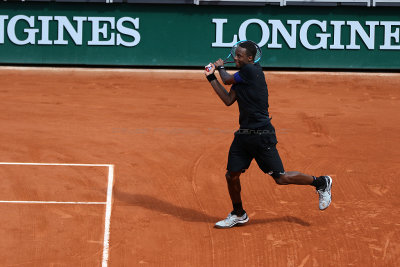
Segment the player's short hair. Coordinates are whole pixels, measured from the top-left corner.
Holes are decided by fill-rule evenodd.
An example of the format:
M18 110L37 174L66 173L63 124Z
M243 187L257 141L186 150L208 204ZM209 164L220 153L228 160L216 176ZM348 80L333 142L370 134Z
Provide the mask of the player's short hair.
M257 51L257 49L253 42L249 41L245 41L241 43L240 42L239 46L246 49L246 52L247 56L252 56L254 61Z

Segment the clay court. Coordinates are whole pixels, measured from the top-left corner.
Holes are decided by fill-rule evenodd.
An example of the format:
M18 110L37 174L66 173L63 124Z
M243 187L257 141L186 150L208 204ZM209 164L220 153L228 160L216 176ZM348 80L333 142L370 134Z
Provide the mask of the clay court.
M328 174L333 178L332 205L322 213L318 208L318 196L311 186L279 186L254 163L242 177L242 197L251 221L245 226L222 230L213 228L215 222L225 217L232 210L224 176L228 151L238 124L238 104L225 107L206 80L202 71L50 68L3 68L0 72L1 81L0 96L1 141L0 190L0 266L314 266L400 266L400 186L398 180L400 173L400 74L313 72L267 72L272 122L277 129L278 147L286 170L295 170L314 175ZM52 165L41 165L36 163L56 163Z

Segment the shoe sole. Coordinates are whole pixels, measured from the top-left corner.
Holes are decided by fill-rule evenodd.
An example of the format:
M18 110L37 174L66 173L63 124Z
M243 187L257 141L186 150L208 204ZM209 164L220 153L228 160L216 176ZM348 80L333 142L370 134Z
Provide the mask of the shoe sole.
M328 183L327 188L329 188L330 196L331 196L330 200L328 204L325 208L319 210L324 210L328 208L330 206L332 197L331 192L332 185L333 181L331 177L329 176L325 176L328 177L329 181L329 185Z
M222 229L227 229L229 228L242 226L248 222L249 221L249 217L248 217L244 220L239 221L233 225L229 226L224 226L214 225L215 228Z

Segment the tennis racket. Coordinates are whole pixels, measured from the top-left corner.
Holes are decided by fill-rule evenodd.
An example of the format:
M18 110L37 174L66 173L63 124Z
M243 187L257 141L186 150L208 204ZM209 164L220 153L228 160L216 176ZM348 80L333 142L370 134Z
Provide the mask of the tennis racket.
M237 47L238 47L240 43L242 43L246 41L248 41L254 44L256 48L257 51L254 59L254 63L258 62L261 59L262 55L262 51L260 47L255 43L252 41L247 40L243 40L234 44L229 54L225 60L224 59L224 64L227 63L233 63L235 62L234 59Z

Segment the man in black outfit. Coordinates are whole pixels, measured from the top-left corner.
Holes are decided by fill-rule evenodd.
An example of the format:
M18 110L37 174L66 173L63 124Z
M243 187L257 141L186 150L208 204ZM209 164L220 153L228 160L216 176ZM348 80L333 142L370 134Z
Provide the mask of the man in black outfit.
M228 106L232 105L237 100L240 114L239 119L240 128L236 133L229 152L226 176L228 189L233 206L233 210L227 218L214 224L218 228L227 228L247 223L249 219L242 205L241 194L240 176L248 167L254 158L262 171L272 176L277 184L282 185L294 184L303 185L311 185L315 187L319 196L319 210L325 210L331 203L331 193L332 179L328 176L321 176L317 177L308 175L295 171L285 172L283 165L276 147L277 141L274 128L270 121L268 110L268 90L263 71L260 65L254 61L257 49L252 41L244 41L237 47L234 59L236 65L240 70L233 75L226 72L222 58L218 60L209 68L205 70L206 77L221 100ZM214 75L215 69L219 71L220 77L225 85L232 85L229 93Z

